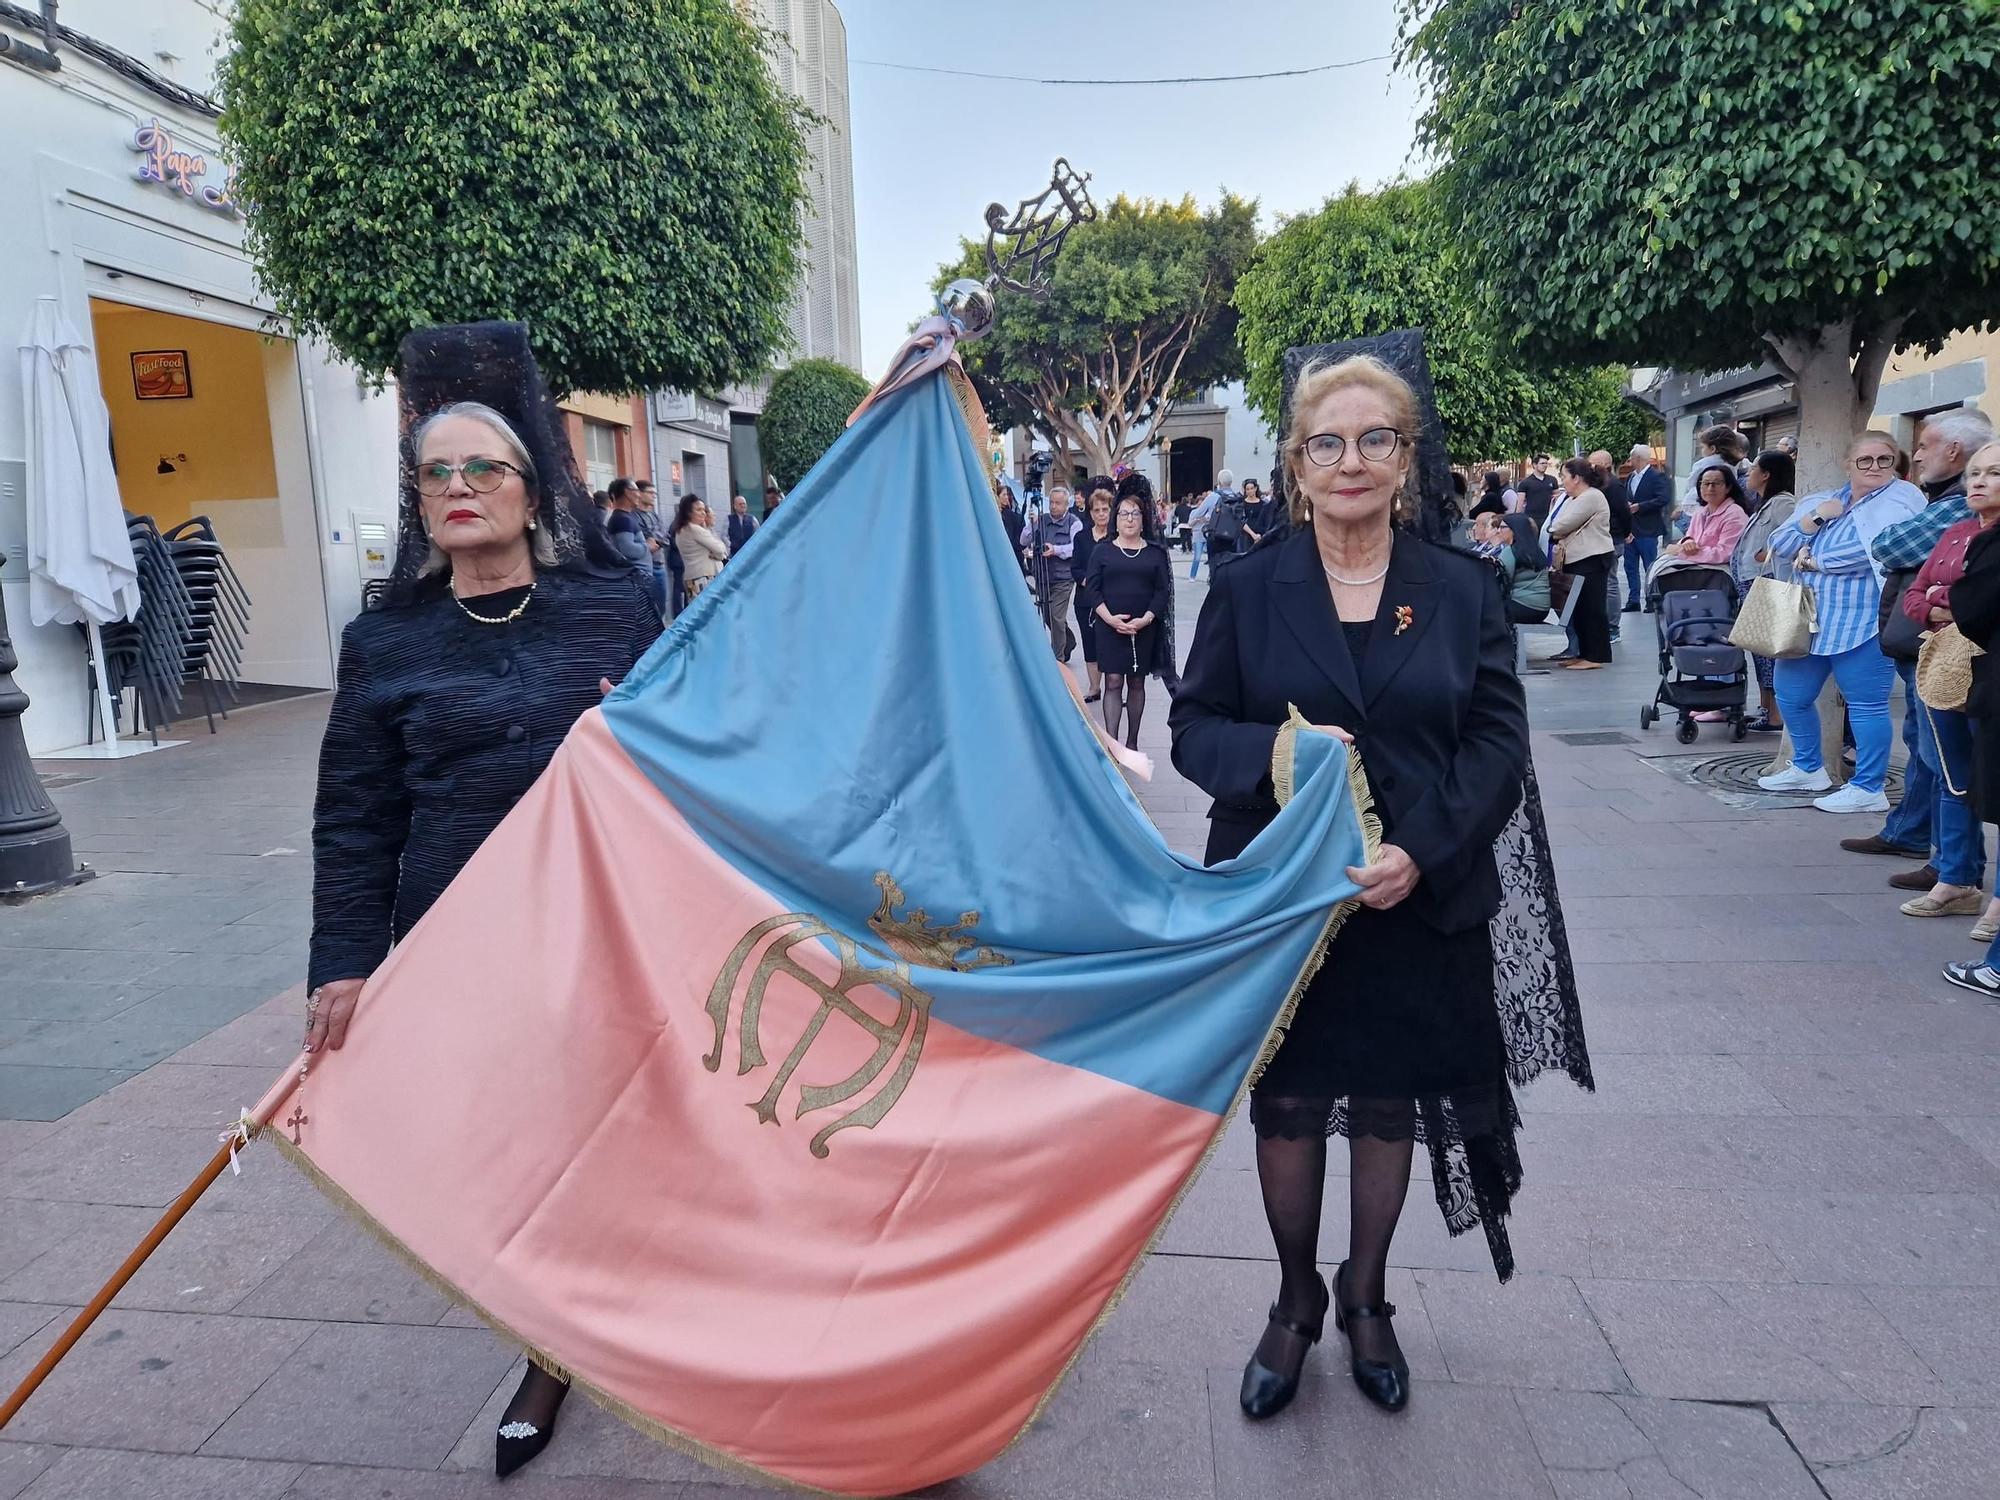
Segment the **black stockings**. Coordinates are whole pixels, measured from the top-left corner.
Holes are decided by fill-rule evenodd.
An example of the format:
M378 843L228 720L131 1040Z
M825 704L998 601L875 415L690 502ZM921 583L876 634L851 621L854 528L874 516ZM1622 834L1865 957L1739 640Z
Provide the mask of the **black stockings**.
M1144 676L1132 675L1124 679L1125 713L1127 729L1125 743L1128 748L1136 749L1140 725L1144 712L1146 700L1146 680Z
M1101 710L1106 731L1115 742L1118 736L1123 708L1126 677L1116 674L1106 673L1103 679Z
M502 1418L502 1427L524 1421L546 1435L551 1429L558 1411L569 1391L569 1384L550 1375L539 1366L531 1362L514 1396L510 1401Z
M1317 1261L1327 1142L1320 1134L1294 1138L1273 1135L1256 1139L1256 1156L1260 1187L1282 1274L1277 1307L1282 1317L1308 1327L1319 1321L1322 1309ZM1385 1301L1387 1256L1409 1186L1414 1140L1385 1140L1360 1134L1350 1141L1350 1237L1344 1301L1347 1306L1378 1305ZM1266 1366L1281 1373L1296 1372L1308 1347L1303 1339L1273 1321L1267 1328L1256 1355ZM1391 1324L1385 1319L1359 1319L1348 1325L1357 1357L1392 1362L1400 1357Z

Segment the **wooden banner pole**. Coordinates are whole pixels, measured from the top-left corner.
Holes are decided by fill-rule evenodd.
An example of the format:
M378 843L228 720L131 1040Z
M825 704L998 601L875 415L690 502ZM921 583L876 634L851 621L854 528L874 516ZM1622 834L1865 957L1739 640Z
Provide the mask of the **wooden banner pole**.
M229 1166L233 1154L243 1148L243 1141L232 1134L195 1179L165 1211L162 1217L11 1395L0 1406L0 1430L6 1426L211 1185ZM264 1128L297 1086L303 1070L296 1063L251 1114L247 1123L250 1136Z

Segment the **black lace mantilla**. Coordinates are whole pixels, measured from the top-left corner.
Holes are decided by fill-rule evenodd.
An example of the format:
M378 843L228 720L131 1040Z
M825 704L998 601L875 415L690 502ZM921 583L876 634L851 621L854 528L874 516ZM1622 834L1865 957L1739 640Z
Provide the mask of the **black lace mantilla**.
M1594 1091L1578 993L1537 781L1530 761L1520 803L1495 845L1503 902L1488 925L1494 957L1495 997L1505 1049L1505 1075L1486 1085L1408 1100L1252 1098L1252 1124L1259 1135L1299 1138L1322 1133L1422 1142L1429 1153L1435 1197L1450 1234L1459 1235L1482 1226L1499 1279L1510 1279L1516 1266L1505 1222L1523 1175L1516 1137L1522 1123L1512 1089L1558 1069L1584 1089Z

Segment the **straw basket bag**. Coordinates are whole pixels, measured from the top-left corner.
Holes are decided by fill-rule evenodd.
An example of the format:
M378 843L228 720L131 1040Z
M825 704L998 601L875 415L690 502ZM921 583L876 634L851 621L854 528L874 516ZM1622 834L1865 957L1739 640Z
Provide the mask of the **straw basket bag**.
M1960 633L1955 625L1946 625L1923 636L1916 668L1916 687L1919 698L1933 710L1963 710L1972 683L1972 661L1985 652Z

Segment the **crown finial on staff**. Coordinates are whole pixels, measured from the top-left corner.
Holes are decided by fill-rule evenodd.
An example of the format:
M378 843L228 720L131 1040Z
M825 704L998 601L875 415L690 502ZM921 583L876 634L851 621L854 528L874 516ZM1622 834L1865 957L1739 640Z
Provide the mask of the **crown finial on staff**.
M1055 263L1072 228L1097 219L1097 210L1088 193L1089 174L1078 174L1063 157L1056 159L1049 184L1038 195L1021 200L1011 213L1002 203L990 203L986 211L988 286L1000 285L1029 295L1046 296Z

